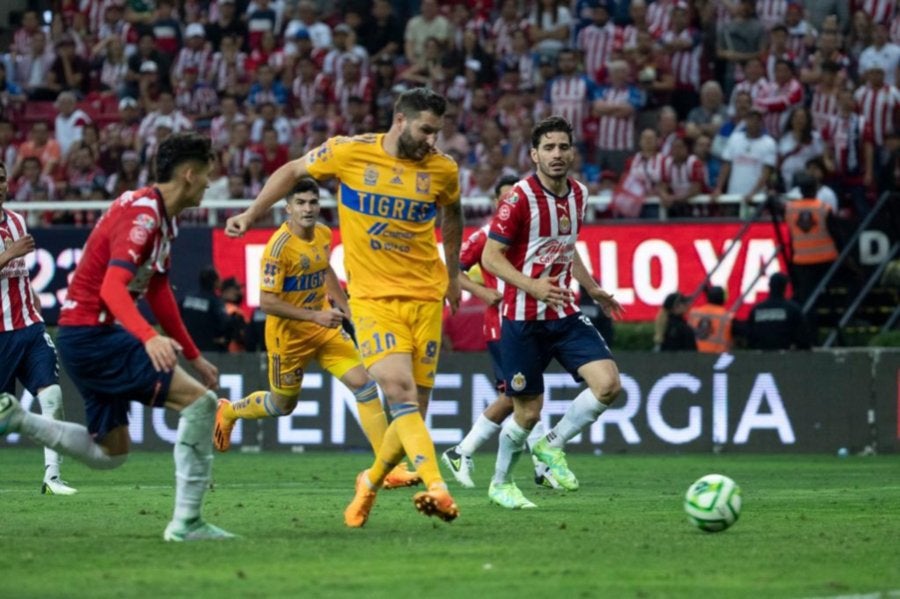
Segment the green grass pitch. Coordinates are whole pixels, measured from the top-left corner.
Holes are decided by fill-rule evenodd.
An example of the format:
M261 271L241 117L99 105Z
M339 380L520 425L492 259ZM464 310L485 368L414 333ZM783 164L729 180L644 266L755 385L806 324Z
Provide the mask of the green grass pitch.
M523 459L517 470L520 486L539 509L512 513L488 504L486 491L493 455L477 454L476 489L466 491L450 481L462 515L451 525L423 517L414 510L409 489L382 492L365 529L345 529L341 512L351 497L354 475L371 460L364 453L230 454L216 457L214 490L207 495L206 519L242 536L240 541L170 545L160 539L172 509L173 458L167 453L137 453L117 472L93 472L67 459L63 475L81 491L71 498L39 495L42 456L38 450L4 448L0 454L0 554L3 558L0 597L404 597L485 599L496 597L773 597L900 596L900 456L838 458L827 456L570 456L570 465L582 482L581 490L570 494L535 488ZM697 477L714 471L729 475L742 487L744 504L739 522L723 533L705 534L689 524L681 506L685 490Z

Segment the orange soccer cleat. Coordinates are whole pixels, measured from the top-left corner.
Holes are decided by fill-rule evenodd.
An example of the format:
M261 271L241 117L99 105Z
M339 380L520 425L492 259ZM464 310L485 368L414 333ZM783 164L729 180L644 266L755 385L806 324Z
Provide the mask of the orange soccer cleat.
M228 400L219 398L218 403L215 420L213 439L215 449L220 452L226 452L230 449L231 435L235 424L234 420L228 420L223 413L231 406Z
M419 492L413 497L413 501L417 510L427 516L436 516L447 522L449 522L457 518L459 514L459 510L457 505L448 491L444 482L433 483L427 491Z
M415 471L409 471L405 462L402 462L389 472L383 483L383 489L392 489L404 487L415 486L421 482L421 478Z
M367 479L368 470L363 470L357 477L355 485L355 496L345 510L344 515L345 524L349 527L355 528L359 528L365 525L376 498L376 492L370 486Z

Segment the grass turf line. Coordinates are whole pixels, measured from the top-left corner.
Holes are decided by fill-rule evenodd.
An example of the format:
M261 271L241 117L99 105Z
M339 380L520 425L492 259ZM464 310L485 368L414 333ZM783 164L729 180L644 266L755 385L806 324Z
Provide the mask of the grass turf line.
M4 507L0 528L0 554L4 559L3 597L193 596L198 597L469 597L675 597L817 597L900 590L896 543L900 533L900 456L840 459L826 456L569 456L583 488L570 494L534 487L525 459L516 469L518 484L539 509L514 513L489 504L486 495L493 455L477 454L476 490L462 489L447 477L462 516L450 525L418 515L411 504L412 489L382 492L365 529L345 529L341 512L351 497L354 474L371 460L366 454L336 453L217 455L214 487L203 513L208 520L244 537L237 542L170 545L160 539L172 509L173 461L169 453L137 453L117 472L93 472L67 459L63 474L81 492L73 497L40 496L41 452L7 447L0 454L0 501ZM714 472L728 474L742 487L744 504L740 520L724 533L705 534L689 524L681 506L684 492L697 477Z

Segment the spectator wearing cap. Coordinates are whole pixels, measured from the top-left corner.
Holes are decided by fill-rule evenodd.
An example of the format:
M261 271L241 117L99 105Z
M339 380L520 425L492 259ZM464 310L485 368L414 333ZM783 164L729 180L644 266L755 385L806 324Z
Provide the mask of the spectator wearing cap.
M874 66L879 66L884 72L884 78L887 85L896 85L896 74L897 68L900 63L900 47L889 40L889 32L888 25L883 23L874 23L872 31L872 42L860 55L858 63L860 72L864 73Z
M628 64L623 61L613 61L609 66L609 83L601 87L592 108L594 114L599 117L597 140L597 160L599 168L623 172L626 160L631 156L635 147L634 139L635 119L636 112L644 106L646 100L643 92L628 82L629 70Z
M868 66L864 74L864 84L855 91L854 96L861 115L873 128L873 139L877 160L889 134L894 132L894 118L900 104L900 92L897 87L887 83L883 66L874 62Z
M83 98L88 92L90 84L90 65L84 58L76 54L75 41L69 34L64 34L56 44L57 52L57 57L47 74L46 87L57 93L64 91L70 91Z
M256 110L265 103L270 103L282 108L287 105L288 95L288 91L280 80L276 79L274 70L269 64L263 63L257 68L254 81L251 85L247 100L248 105Z
M186 43L179 50L172 69L171 78L171 85L174 90L183 77L186 69L191 68L195 70L196 79L201 82L207 83L211 82L212 49L206 40L206 34L204 26L200 23L192 23L185 28Z
M784 59L777 59L775 66L775 76L770 86L754 100L754 105L763 111L765 127L768 133L774 138L779 139L787 127L789 115L797 107L803 104L805 94L803 86L796 77L793 63Z
M701 86L699 104L689 111L685 125L685 133L690 139L695 139L701 135L705 135L712 139L717 133L720 128L728 119L728 112L724 100L724 95L720 84L714 80L708 80Z
M685 316L690 306L690 300L680 293L675 292L666 296L655 321L654 350L670 352L675 351L697 351L697 344L694 331L686 321Z
M402 51L404 42L404 25L394 13L390 0L373 0L370 17L364 21L359 32L360 41L371 57L386 57L392 60Z
M765 29L756 15L755 0L738 0L738 7L733 19L719 30L717 34L716 54L718 59L726 61L725 88L730 89L741 80L742 73L739 65L752 58L758 58L765 49L766 34Z
M350 55L360 59L361 70L368 72L369 55L365 48L357 43L356 34L348 24L340 23L333 29L333 47L326 55L323 63L322 72L329 77L337 77L343 70L343 63Z
M404 55L408 64L415 64L421 62L421 58L426 52L426 42L433 38L442 47L449 43L452 33L452 27L450 23L444 16L440 14L437 0L422 0L420 9L421 13L411 18L406 24L404 36Z
M146 30L141 33L138 40L137 49L128 59L128 72L126 79L128 83L127 96L137 98L141 96L140 83L144 73L152 72L155 76L154 81L157 86L164 89L169 89L169 79L159 75L168 72L171 62L169 58L157 49L155 36L152 31ZM152 71L148 63L155 65L156 70Z
M94 47L92 51L92 59L95 65L100 64L100 90L111 92L118 96L123 96L126 92L126 79L128 71L128 64L123 40L120 36L112 35L100 40Z
M220 52L222 39L227 36L238 39L237 47L241 50L245 49L247 41L247 26L238 13L236 6L236 0L218 0L218 16L214 22L208 23L205 27L207 40L210 44L214 52Z
M572 34L572 29L576 23L565 0L540 0L533 8L528 18L529 28L529 36L533 43L532 49L539 54L546 54L554 56L565 47Z
M106 185L106 189L110 197L116 198L127 191L140 188L146 186L146 173L142 172L140 158L137 152L133 150L128 150L122 153L117 170L107 180Z
M62 155L67 156L70 149L76 142L81 140L83 127L91 121L90 117L76 105L76 97L74 93L67 91L60 93L54 105L58 112L54 122L55 138L59 144Z
M20 54L16 56L12 80L21 87L30 100L52 100L55 96L54 92L46 87L49 71L56 60L52 48L48 48L47 37L44 31L36 30L31 37L30 50L28 54Z
M597 0L592 7L588 8L592 16L591 22L578 32L575 46L582 54L585 72L594 82L601 83L605 80L605 67L613 58L614 53L620 50L624 42L622 30L611 21L607 0Z
M174 58L183 44L183 40L181 24L177 18L173 15L174 9L173 0L158 0L156 4L156 9L155 18L151 25L151 29L156 39L156 46L159 51L167 56L170 60Z
M317 50L326 50L332 46L332 32L330 27L319 19L318 8L316 4L310 0L301 0L297 5L295 11L295 20L288 24L287 30L291 30L291 27L301 27L307 31L313 48Z
M717 184L712 193L714 199L724 191L728 193L742 196L744 202L749 203L754 195L765 190L770 177L777 165L777 146L775 140L764 131L762 113L758 108L751 108L745 120L745 129L735 131L730 135L722 153L723 164Z
M781 350L805 350L810 348L810 335L800 306L786 297L788 277L781 273L775 273L769 277L769 294L767 299L755 305L750 312L746 325L747 344L749 349L770 351Z
M118 101L118 120L107 124L100 133L102 147L120 147L134 149L141 121L138 101L133 98L127 96ZM118 164L119 154L115 154L114 164Z

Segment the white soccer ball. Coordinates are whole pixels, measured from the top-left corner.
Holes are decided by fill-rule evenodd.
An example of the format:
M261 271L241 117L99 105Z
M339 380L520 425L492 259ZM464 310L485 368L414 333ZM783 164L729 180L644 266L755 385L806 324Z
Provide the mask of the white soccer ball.
M725 530L736 522L740 514L742 504L740 487L729 477L718 474L710 474L700 478L691 485L685 494L684 507L690 522L702 530L708 532L716 532Z

